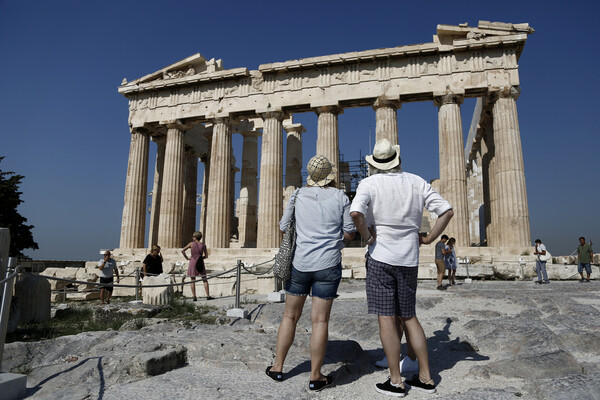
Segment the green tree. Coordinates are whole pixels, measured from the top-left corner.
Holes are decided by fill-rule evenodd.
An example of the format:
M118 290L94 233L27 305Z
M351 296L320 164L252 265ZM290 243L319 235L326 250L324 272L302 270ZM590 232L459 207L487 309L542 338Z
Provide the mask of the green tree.
M9 228L11 240L9 254L12 257L24 257L22 249L39 249L38 244L33 240L33 236L31 230L35 226L31 225L26 225L27 219L20 215L16 208L24 201L19 198L22 193L18 189L24 176L17 175L13 172L5 172L0 169L0 227ZM0 163L1 161L6 157L0 157Z

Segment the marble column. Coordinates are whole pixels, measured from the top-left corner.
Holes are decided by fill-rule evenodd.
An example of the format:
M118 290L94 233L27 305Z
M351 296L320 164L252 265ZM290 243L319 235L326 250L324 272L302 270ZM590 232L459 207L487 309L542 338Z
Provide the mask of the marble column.
M204 163L203 180L202 193L201 206L200 213L201 211L200 220L200 230L204 235L206 231L206 224L207 220L206 216L206 212L208 201L208 195L210 180L210 155L212 144L212 131L210 134L206 134L207 140L207 147L208 151L206 155L202 156L200 160Z
M252 247L256 245L257 203L258 198L257 191L258 151L258 142L257 137L261 134L257 132L243 132L243 146L240 195L238 206L239 242L242 247Z
M151 209L148 247L158 244L158 238L159 222L161 198L162 186L164 171L164 162L165 156L166 138L162 136L155 136L151 139L157 144L154 178L153 185Z
M302 133L306 131L302 124L294 124L292 125L288 125L284 127L287 133L286 150L286 169L285 186L286 190L289 188L295 189L301 187L303 183L301 174L302 166Z
M335 179L336 187L339 187L339 144L338 121L338 114L342 112L341 108L337 106L326 106L322 107L319 107L315 110L318 115L318 130L316 154L326 156L336 169L336 175Z
M177 121L171 121L166 124L167 129L164 169L164 176L161 194L161 204L159 221L158 244L164 248L177 248L181 247L183 243L182 232L184 169L184 161L185 157L184 148L184 132L188 127Z
M481 149L479 148L476 152L476 157L469 162L467 169L467 194L469 218L469 226L470 242L476 244L481 242L481 224L483 221L482 215L483 205L482 179L481 170Z
M493 107L493 126L496 162L495 170L496 186L498 197L498 221L499 245L503 247L531 246L529 217L522 150L516 104L516 100L520 92L518 87L507 87L502 90L491 95L497 97Z
M483 195L484 199L485 233L485 238L487 246L497 246L496 226L494 222L497 216L497 200L495 180L495 164L493 136L491 129L486 129L486 133L483 137L481 142L482 156Z
M374 103L373 108L376 113L376 141L386 138L393 145L399 145L398 133L397 111L401 106L400 101L394 100L387 100L379 98Z
M205 241L208 248L230 248L230 228L231 224L230 203L231 169L231 151L232 141L231 124L229 118L219 118L214 121L211 148L210 170L209 181L208 200L206 208L206 231L204 235Z
M229 230L230 238L234 236L238 239L239 244L239 221L235 221L237 220L235 213L236 212L235 201L235 174L241 170L235 166L236 160L233 151L233 147L231 147L231 152L230 161L231 165L230 170L230 187L228 199L230 218L230 228Z
M143 248L145 236L145 219L147 187L149 148L149 136L146 130L139 128L133 128L131 134L130 151L129 155L122 220L120 243L120 248Z
M184 243L192 240L192 236L195 230L196 222L196 202L197 186L198 164L198 156L192 148L187 148L185 151L185 169L183 214L182 229L182 237Z
M282 123L285 114L279 112L269 112L261 115L263 119L263 132L261 154L260 181L259 190L257 248L275 248L279 247L282 236L279 229L279 221L283 213L283 146Z
M470 246L468 216L466 174L462 124L460 110L460 105L463 100L462 96L451 94L435 97L434 102L439 108L438 118L439 124L439 144L440 182L441 194L453 206L454 216L445 231L448 236L455 237L457 246L461 247Z

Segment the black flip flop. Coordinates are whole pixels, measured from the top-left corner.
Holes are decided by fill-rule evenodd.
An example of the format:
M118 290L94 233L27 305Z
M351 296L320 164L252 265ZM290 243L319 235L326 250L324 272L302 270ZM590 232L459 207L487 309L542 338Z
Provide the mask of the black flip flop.
M276 381L283 381L283 374L284 373L280 372L271 371L272 366L268 366L265 372L267 376Z
M331 386L333 383L333 378L331 375L327 376L325 381L317 380L313 381L309 381L309 390L314 391L320 391L325 388Z

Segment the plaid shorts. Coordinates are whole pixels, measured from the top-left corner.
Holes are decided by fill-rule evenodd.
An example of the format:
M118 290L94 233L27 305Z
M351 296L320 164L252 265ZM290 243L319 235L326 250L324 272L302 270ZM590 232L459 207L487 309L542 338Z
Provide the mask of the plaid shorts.
M398 316L409 319L416 315L415 309L418 267L395 266L374 260L367 252L366 259L367 257L366 266L367 270L366 287L368 307L368 313L384 316Z

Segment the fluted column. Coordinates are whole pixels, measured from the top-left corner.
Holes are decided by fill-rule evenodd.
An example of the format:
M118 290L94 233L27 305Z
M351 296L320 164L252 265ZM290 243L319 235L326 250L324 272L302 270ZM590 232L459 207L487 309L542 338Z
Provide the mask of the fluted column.
M230 221L229 236L230 238L235 235L236 230L237 232L236 238L237 237L239 243L239 221L235 221L236 218L235 213L236 209L235 204L235 174L241 170L235 166L236 160L233 152L233 148L231 145L230 168L230 187L229 194L227 202L229 205Z
M219 118L214 121L211 149L210 172L209 181L208 200L206 210L206 223L205 242L208 248L229 248L230 244L230 234L231 218L230 209L231 163L231 131L230 120L227 118Z
M519 88L513 87L507 87L492 96L498 96L493 106L493 125L495 148L496 164L495 168L496 184L498 195L498 221L499 245L504 247L515 246L530 246L530 231L528 205L527 198L522 150L516 104L516 100L519 95Z
M148 247L158 244L158 238L159 222L161 198L162 186L164 171L164 164L166 140L164 136L156 136L151 139L157 144L155 167L152 196L151 210Z
M398 133L397 111L401 106L400 102L396 100L387 100L380 98L374 102L373 108L376 113L376 141L386 138L393 145L399 145Z
M492 120L491 118L482 123L485 133L481 140L482 162L483 189L485 224L485 237L487 246L498 246L496 230L497 226L497 196L495 174L495 149L493 137Z
M285 187L295 189L303 185L301 172L302 168L302 133L306 131L302 124L294 124L285 127L287 133L286 152L286 170Z
M184 148L184 132L188 127L176 121L171 121L166 124L168 129L166 141L164 171L164 176L161 195L161 204L159 222L158 244L165 248L178 248L182 246L183 188L184 184L184 161L185 157Z
M204 233L206 232L207 214L208 195L210 182L210 155L212 144L212 132L206 135L208 144L207 146L208 150L207 154L201 157L201 161L204 165L203 178L202 195L201 206L200 213L201 211L200 220L200 231Z
M458 95L449 94L443 96L439 96L434 99L435 103L439 108L438 118L439 124L440 183L441 195L450 202L453 208L454 216L445 231L449 236L454 236L458 246L470 246L468 219L466 172L462 124L460 112L460 105L463 99Z
M261 115L264 121L262 143L259 194L257 248L275 248L280 246L281 234L279 228L279 221L283 213L283 147L282 126L283 112L269 112Z
M147 132L144 129L134 128L131 133L130 149L125 190L124 203L120 240L120 248L143 248L145 235L145 215L147 188L149 137Z
M319 107L315 110L318 115L318 126L317 147L316 154L326 156L336 169L336 175L335 179L336 187L339 187L339 144L338 121L338 115L343 110L336 106L326 106L322 107Z
M242 247L250 247L256 245L256 232L257 202L258 198L257 194L258 146L258 132L243 132L243 144L242 163L241 178L240 197L238 206L239 242Z
M190 241L195 230L196 220L196 204L197 184L198 156L192 148L188 148L185 152L185 169L183 214L182 229L182 237L184 243Z

